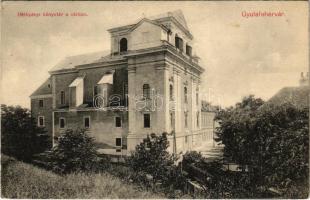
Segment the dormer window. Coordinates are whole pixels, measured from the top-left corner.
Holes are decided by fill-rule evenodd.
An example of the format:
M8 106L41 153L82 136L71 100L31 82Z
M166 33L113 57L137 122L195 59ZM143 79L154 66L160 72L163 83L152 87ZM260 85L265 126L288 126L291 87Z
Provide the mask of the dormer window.
M120 41L120 52L126 52L127 50L127 39L126 38L122 38Z

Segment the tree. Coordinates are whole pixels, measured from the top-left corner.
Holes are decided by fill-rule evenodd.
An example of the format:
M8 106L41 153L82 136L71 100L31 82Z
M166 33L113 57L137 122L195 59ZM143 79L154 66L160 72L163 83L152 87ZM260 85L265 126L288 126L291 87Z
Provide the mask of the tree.
M259 106L264 102L260 99L256 99L252 96L248 96L235 106L219 112L216 118L219 122L220 126L217 131L218 136L224 145L224 156L228 157L233 161L241 165L249 165L250 172L252 175L252 184L263 185L267 187L281 187L288 188L291 184L303 182L307 185L308 175L308 158L309 140L308 136L309 128L309 113L308 109L300 109L293 105L288 103L277 105L269 104L263 107Z
M35 119L31 117L31 113L28 109L17 106L9 106L2 104L1 107L1 117L2 115L1 124L1 152L3 153L24 161L30 161L34 154L42 152L49 147L48 136L43 128L37 127L36 124Z
M255 98L252 94L247 97L244 97L241 102L236 104L235 107L230 107L224 110L220 110L216 115L215 119L219 122L220 126L217 130L216 134L218 135L220 141L225 145L224 152L224 156L229 159L239 164L244 165L249 164L253 151L249 149L257 147L251 143L254 141L252 139L254 135L253 132L252 126L257 113L256 112L259 107L264 104L263 100L259 98Z
M59 173L68 173L76 171L88 171L96 169L98 164L99 160L97 153L97 149L95 146L94 139L86 134L84 130L75 130L67 129L58 139L58 144L53 148L51 152L48 156L50 161L49 165L52 170Z
M137 173L141 173L141 172L146 174L151 175L154 182L160 181L164 185L168 187L172 186L176 188L180 187L184 182L184 180L179 166L175 165L177 158L175 155L170 154L167 150L169 146L169 142L167 138L167 133L163 133L160 137L155 134L153 132L150 136L148 135L146 139L143 140L143 142L136 146L136 149L129 158L128 161L129 166Z
M286 103L279 106L271 105L266 109L262 110L259 112L253 128L256 134L254 142L259 145L259 159L255 160L253 159L254 166L261 165L260 172L264 177L264 181L269 183L272 186L277 186L279 185L287 187L293 182L303 182L308 179L309 159L309 113L308 109L300 109L290 103Z

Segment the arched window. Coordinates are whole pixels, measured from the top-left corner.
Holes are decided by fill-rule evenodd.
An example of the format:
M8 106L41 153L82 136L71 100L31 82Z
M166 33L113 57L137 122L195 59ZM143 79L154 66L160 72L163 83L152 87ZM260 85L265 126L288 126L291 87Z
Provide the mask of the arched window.
M127 39L126 38L122 38L120 41L120 52L124 52L127 51Z
M144 84L143 87L143 97L149 99L150 99L150 88L149 84Z
M178 48L179 48L179 38L177 34L175 36L175 47Z
M175 36L175 44L176 48L180 50L181 51L183 51L183 42L182 38L178 37L177 33Z
M184 102L187 103L188 102L187 95L187 87L184 87Z
M170 85L169 91L170 97L171 102L173 99L173 85Z

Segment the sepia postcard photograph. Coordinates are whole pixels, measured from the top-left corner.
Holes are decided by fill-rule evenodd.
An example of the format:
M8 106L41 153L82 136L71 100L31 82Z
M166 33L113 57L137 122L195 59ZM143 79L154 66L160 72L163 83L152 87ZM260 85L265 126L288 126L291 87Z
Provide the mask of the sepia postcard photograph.
M2 1L1 6L1 65L0 69L1 137L1 198L10 199L262 199L309 199L309 5L307 1Z

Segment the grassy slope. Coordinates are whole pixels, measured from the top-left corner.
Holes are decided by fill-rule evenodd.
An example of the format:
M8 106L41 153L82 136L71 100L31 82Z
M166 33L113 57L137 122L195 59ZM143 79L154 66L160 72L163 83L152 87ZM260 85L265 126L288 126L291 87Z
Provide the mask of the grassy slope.
M162 198L156 194L150 193L152 192L142 191L136 186L121 182L121 180L106 173L96 174L88 174L80 173L67 175L62 177L53 173L22 162L17 161L6 156L2 155L1 160L2 169L1 170L1 196L5 198L143 198Z

